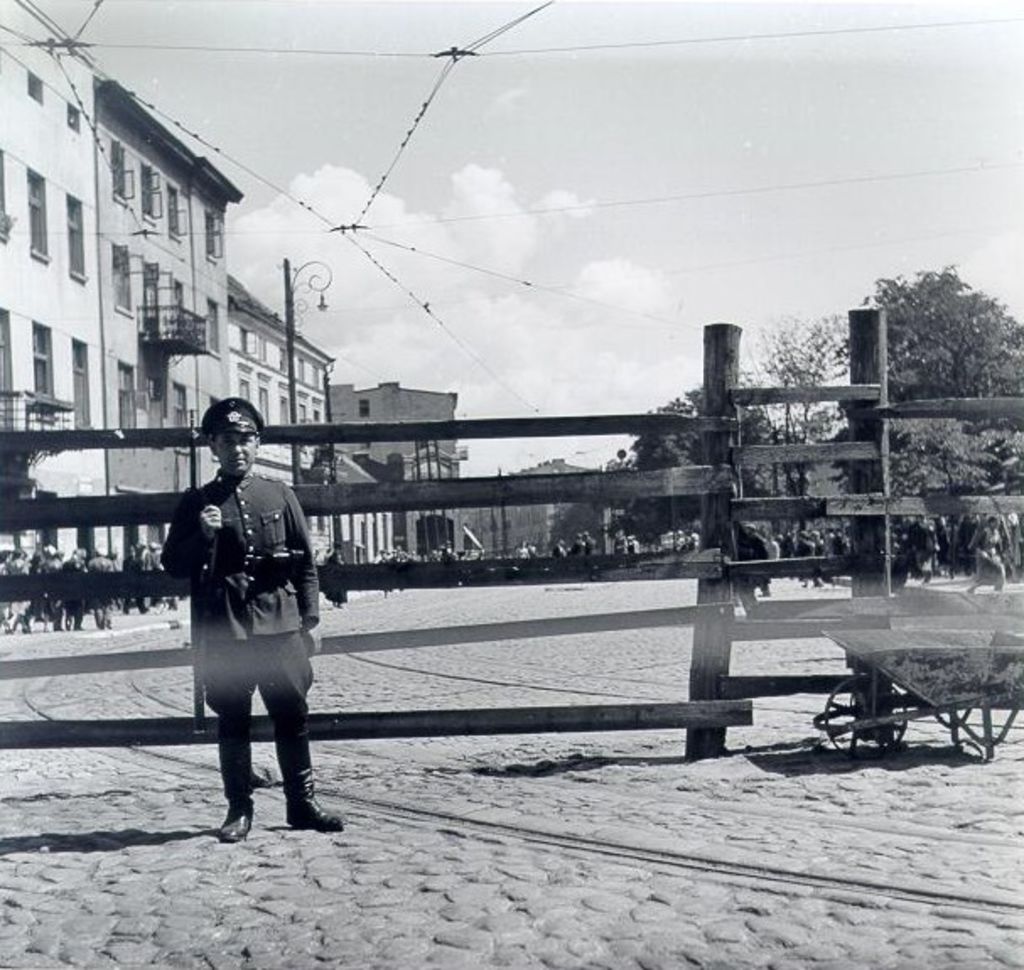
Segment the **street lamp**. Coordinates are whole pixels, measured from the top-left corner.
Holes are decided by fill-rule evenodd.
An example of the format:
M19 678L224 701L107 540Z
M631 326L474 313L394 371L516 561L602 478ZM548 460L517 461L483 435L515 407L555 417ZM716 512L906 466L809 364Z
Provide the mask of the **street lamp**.
M328 265L318 260L310 260L292 271L290 261L286 258L284 262L286 352L289 395L289 424L298 424L297 411L294 350L295 344L295 291L303 289L319 293L318 310L324 311L328 308L323 294L333 281L333 273ZM291 443L291 458L293 483L298 485L300 478L299 444ZM306 278L300 281L300 276L308 270Z

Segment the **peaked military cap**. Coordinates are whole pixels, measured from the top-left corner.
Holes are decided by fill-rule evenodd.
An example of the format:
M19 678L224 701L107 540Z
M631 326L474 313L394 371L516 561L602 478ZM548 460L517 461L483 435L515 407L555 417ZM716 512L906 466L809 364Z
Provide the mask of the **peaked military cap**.
M261 433L265 425L264 418L252 403L242 398L230 397L212 404L203 415L200 427L202 433L211 437L222 432Z

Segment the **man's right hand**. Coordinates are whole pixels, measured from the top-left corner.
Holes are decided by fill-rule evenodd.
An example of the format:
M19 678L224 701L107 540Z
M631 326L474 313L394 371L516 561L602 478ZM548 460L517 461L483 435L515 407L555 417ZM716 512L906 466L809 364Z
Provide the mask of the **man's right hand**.
M217 505L207 505L200 511L200 527L203 534L208 540L212 540L216 535L217 531L221 529L223 525L221 510Z

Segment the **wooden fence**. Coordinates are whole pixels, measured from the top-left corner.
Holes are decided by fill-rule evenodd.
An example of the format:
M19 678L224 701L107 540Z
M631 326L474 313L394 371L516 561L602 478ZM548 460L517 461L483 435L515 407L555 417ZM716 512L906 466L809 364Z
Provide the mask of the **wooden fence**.
M327 738L686 728L688 757L709 757L724 751L727 727L752 724L752 697L833 690L837 678L818 675L736 677L729 671L732 642L820 636L823 629L884 628L915 612L907 600L888 598L888 517L892 515L1024 511L1024 496L890 498L888 476L888 423L906 417L1010 418L1024 424L1024 401L1013 399L921 401L890 406L887 395L885 321L879 310L850 312L851 384L843 387L738 387L740 327L712 324L704 332L704 413L698 417L648 414L267 427L262 439L268 443L303 444L696 432L702 436L703 464L655 471L623 471L350 485L296 486L297 497L308 515L583 502L616 506L635 498L700 496L703 549L699 553L321 566L324 591L693 578L698 579L698 606L326 638L323 654L593 633L620 629L694 626L689 701L672 704L317 714L312 723L313 736ZM216 733L188 718L0 723L0 747L205 743ZM179 495L163 493L17 501L0 508L0 531L149 524L168 521ZM853 549L844 557L736 561L735 529L738 522L818 518L826 516L852 517ZM849 441L795 445L742 445L743 409L792 402L836 402L847 410ZM182 595L188 587L163 573L56 574L0 577L0 600L24 599L41 594L108 597ZM849 463L852 493L840 497L742 498L736 488L742 468L789 463ZM30 451L188 447L188 428L99 431L0 432L0 456ZM854 600L823 609L821 601L758 604L742 619L734 615L735 588L761 577L852 575ZM191 665L194 653L185 649L0 662L0 679ZM257 737L270 730L261 720Z

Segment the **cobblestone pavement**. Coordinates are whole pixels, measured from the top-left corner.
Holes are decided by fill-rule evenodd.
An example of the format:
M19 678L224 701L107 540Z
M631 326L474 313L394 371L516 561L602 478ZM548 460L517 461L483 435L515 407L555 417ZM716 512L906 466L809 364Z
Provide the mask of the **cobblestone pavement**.
M680 732L659 732L318 743L314 751L322 800L346 812L349 828L335 837L287 830L280 787L258 790L255 829L246 844L221 846L212 834L224 811L211 747L0 752L0 967L355 967L746 968L979 968L1024 966L1022 745L1015 730L989 765L953 750L938 725L911 724L907 750L881 761L859 762L816 748L810 721L824 698L807 696L755 702L755 727L729 730L730 757L685 764ZM321 711L678 700L686 695L689 631L647 630L539 640L320 657L311 705ZM418 592L363 597L324 617L328 634L678 605L693 601L692 583ZM191 710L190 673L174 669L1 683L3 718L152 716ZM179 646L188 633L148 619L116 637L58 634L0 639L0 654L13 657ZM843 655L826 640L736 645L734 672L841 672ZM256 745L256 762L272 766L272 746ZM808 595L779 583L782 595Z

